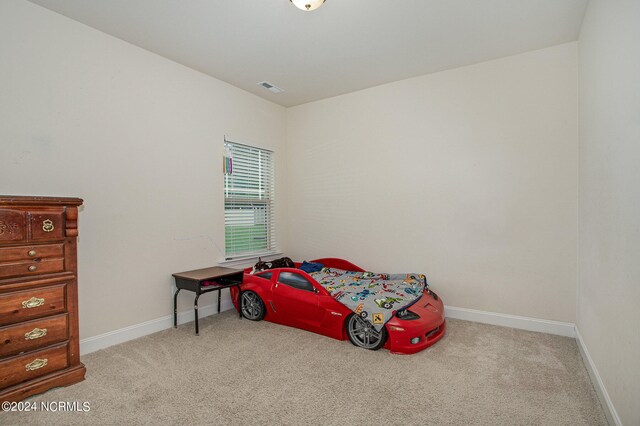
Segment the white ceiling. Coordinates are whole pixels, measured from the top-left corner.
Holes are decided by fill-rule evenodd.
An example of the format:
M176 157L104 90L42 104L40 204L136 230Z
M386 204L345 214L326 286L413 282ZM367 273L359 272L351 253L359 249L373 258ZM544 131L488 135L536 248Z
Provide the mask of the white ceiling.
M479 62L576 40L588 0L329 0L315 12L302 12L285 0L29 0L47 8L284 106L292 106L419 75ZM255 84L264 80L283 88L285 93L274 94Z

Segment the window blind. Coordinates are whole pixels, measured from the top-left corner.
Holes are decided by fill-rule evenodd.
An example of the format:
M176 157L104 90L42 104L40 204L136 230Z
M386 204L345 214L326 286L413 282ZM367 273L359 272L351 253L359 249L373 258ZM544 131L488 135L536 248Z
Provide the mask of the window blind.
M258 148L227 141L225 141L225 149L230 153L232 160L231 171L224 174L225 218L225 256L227 260L238 258L265 255L276 251L274 200L274 175L273 152Z

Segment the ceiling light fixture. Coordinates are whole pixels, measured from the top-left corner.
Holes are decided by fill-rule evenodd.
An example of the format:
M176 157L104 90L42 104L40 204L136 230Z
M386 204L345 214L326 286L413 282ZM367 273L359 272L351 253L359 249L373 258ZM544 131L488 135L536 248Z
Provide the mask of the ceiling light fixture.
M326 0L290 0L295 6L301 10L306 11L311 11L316 9L320 7L325 1Z

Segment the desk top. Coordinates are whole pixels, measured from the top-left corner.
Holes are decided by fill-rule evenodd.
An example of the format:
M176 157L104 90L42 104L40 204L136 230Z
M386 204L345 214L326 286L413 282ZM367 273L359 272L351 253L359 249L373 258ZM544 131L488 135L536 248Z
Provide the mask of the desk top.
M195 270L171 274L175 277L195 281L201 281L220 278L227 276L236 274L243 273L243 270L229 268L216 266L217 267L212 267Z

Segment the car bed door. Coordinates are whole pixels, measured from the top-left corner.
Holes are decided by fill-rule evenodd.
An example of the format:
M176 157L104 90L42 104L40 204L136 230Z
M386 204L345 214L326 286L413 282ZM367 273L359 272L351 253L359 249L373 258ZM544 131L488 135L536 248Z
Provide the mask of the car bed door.
M322 317L323 310L319 307L318 295L314 290L313 284L307 280L304 276L295 272L289 272L281 271L273 288L273 306L277 314L286 324L301 328L315 330L319 328Z

